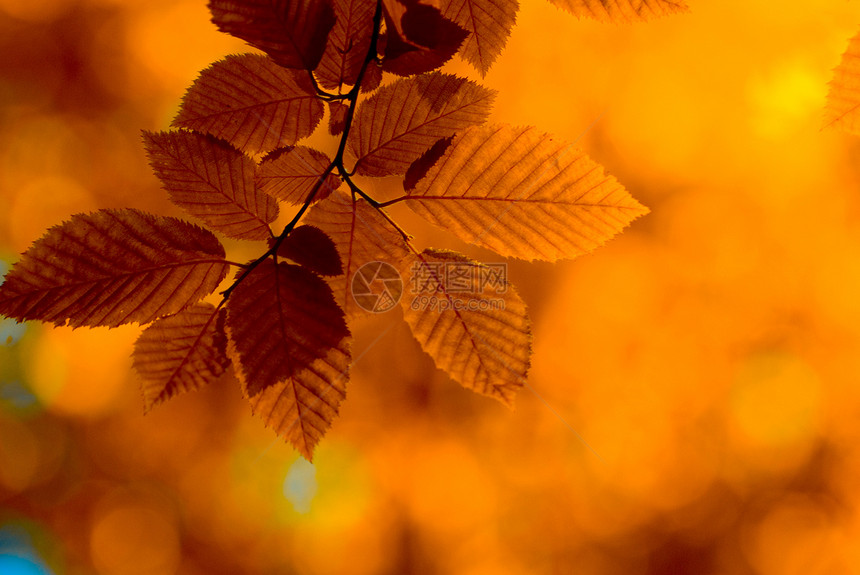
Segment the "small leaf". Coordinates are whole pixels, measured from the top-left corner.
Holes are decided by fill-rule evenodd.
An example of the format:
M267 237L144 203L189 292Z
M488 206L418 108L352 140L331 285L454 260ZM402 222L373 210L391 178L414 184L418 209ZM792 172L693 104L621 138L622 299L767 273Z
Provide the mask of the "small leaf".
M457 135L439 160L417 184L406 202L419 215L468 242L488 248L506 257L554 261L560 258L572 258L593 250L615 235L636 218L649 212L612 177L580 150L533 129L501 125L469 128Z
M329 103L330 118L329 121L329 133L333 136L338 136L344 131L347 113L350 107L338 101L333 101Z
M489 115L496 92L462 78L442 73L433 73L412 78L399 80L382 88L358 108L348 140L349 150L357 157L356 171L361 175L376 176L404 174L412 163L432 146L438 140L470 126L483 123Z
M825 112L825 118L826 126L832 126L853 134L860 135L860 33L852 38L846 51L843 55L840 63L834 71L834 76L830 83Z
M440 159L452 142L453 137L447 137L439 140L426 152L412 163L405 174L403 186L406 192L413 190L419 181L424 178L431 167Z
M453 252L429 249L402 261L401 274L410 280L411 290L401 301L405 319L422 347L433 359L437 366L466 388L497 399L512 407L515 394L525 383L531 355L530 323L524 302L507 281L505 268L491 268Z
M587 17L603 22L624 23L650 20L659 17L687 12L689 8L683 0L548 0L553 4L580 18Z
M198 303L175 315L159 319L143 331L135 344L133 355L134 367L143 379L142 389L146 411L181 393L196 390L218 379L231 363L226 355L226 339L223 329L223 316L212 304Z
M256 188L254 181L255 162L225 142L209 136L184 131L155 133L144 131L144 140L151 167L169 193L172 201L192 215L200 218L211 228L232 238L254 240L263 240L271 236L269 224L277 218L278 206L274 199Z
M315 445L331 424L345 395L345 387L350 359L348 348L349 332L345 323L343 313L334 301L331 290L321 278L302 267L285 263L276 264L269 259L261 263L237 285L226 304L227 314L226 325L229 342L228 350L245 393L249 396L253 410L309 459Z
M219 30L242 39L266 53L280 65L289 68L316 69L325 49L327 36L335 23L335 14L330 2L325 0L209 0L209 6L213 22Z
M468 35L467 31L443 16L437 7L421 3L417 0L382 0L387 31L384 43L383 70L402 76L407 76L429 72L440 67L456 53Z
M344 84L353 85L356 81L370 46L373 30L373 19L376 6L376 0L334 0L334 10L337 21L329 36L325 51L315 73L321 85L327 89L337 89Z
M442 14L472 34L464 42L460 52L462 56L484 75L504 48L515 22L519 5L517 0L444 0Z
M256 180L261 189L270 195L290 204L302 204L332 162L325 153L307 147L299 146L278 150L264 158L259 167ZM340 181L339 176L329 173L314 197L314 201L322 200L339 187Z
M213 64L203 72L185 94L180 110L172 125L207 133L227 141L238 148L253 153L263 152L294 143L311 134L324 115L324 109L306 72L282 68L265 56L247 54L230 56Z
M328 279L336 300L350 320L367 315L367 311L358 306L352 292L352 283L355 275L362 266L375 262L384 262L396 268L401 260L409 253L403 238L379 212L361 199L354 201L344 192L335 192L329 198L314 205L305 217L303 222L321 229L335 244L343 266L344 274Z
M278 249L278 256L287 258L322 276L336 276L343 273L343 266L337 250L331 239L321 229L307 225L303 225L295 228L285 237Z
M215 290L228 272L224 249L211 232L175 218L154 216L130 208L75 215L69 221L52 228L29 248L6 276L0 288L0 314L20 320L37 320L76 327L116 326L133 322L146 324L160 317L177 313Z

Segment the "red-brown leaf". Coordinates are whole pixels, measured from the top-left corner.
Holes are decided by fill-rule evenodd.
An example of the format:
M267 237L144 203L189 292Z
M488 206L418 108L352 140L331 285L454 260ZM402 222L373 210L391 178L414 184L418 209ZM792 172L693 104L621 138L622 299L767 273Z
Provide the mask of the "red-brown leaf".
M408 79L401 79L384 87L359 106L348 139L349 150L358 158L356 169L359 174L373 176L404 174L412 163L439 140L467 127L483 123L489 115L496 92L465 79L443 73L431 73Z
M116 326L133 322L146 324L162 316L177 313L215 290L229 270L223 247L211 232L175 218L155 216L131 209L121 210L101 210L95 213L74 215L69 221L52 228L29 248L6 276L0 288L0 314L20 320L40 320L58 325L68 324L74 327Z
M342 84L350 85L355 84L370 46L373 28L373 18L376 6L376 0L334 0L333 4L337 21L329 36L325 51L315 73L321 85L327 89L338 89Z
M347 113L350 107L338 101L333 101L329 103L330 120L329 118L329 133L333 136L338 136L344 131Z
M442 14L472 34L464 42L460 51L461 56L470 63L484 75L503 49L514 25L519 5L517 0L443 0Z
M173 126L204 132L228 141L238 148L253 153L266 152L282 146L291 145L311 134L324 115L324 109L306 72L282 68L265 56L247 54L230 56L213 64L203 72L185 94L179 113L173 122Z
M230 361L226 354L226 339L223 329L223 315L212 304L198 303L175 315L159 319L142 332L135 345L133 356L134 366L143 379L142 391L147 412L153 407L181 393L196 390L218 379L229 365Z
M336 247L331 239L321 229L308 225L303 225L295 228L286 236L280 245L277 253L279 257L287 258L322 276L336 276L343 273L343 266Z
M416 0L383 0L384 15L387 29L384 45L383 70L402 76L407 76L429 72L440 67L456 53L469 33L451 20L444 17L437 7L424 4Z
M335 15L329 0L209 0L209 6L213 22L219 30L240 38L263 51L282 66L289 68L302 68L312 71L319 63L326 45L326 39L335 22Z
M332 162L325 153L307 147L300 146L276 151L261 162L255 179L263 191L280 200L293 204L303 203L311 191ZM314 201L322 200L340 185L340 179L330 172L314 197Z
M269 224L278 217L278 204L272 197L257 189L254 180L255 164L252 159L223 141L207 135L183 131L154 133L144 131L144 140L150 164L174 203L205 222L212 229L236 239L263 240L271 235Z

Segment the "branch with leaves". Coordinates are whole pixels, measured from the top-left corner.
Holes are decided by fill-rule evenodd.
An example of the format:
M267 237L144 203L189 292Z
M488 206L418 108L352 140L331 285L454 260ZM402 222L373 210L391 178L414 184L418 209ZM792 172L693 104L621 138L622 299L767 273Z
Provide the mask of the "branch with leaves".
M211 18L221 31L237 36L264 53L228 56L204 70L186 93L171 132L143 132L151 167L172 201L204 226L129 209L80 214L51 229L25 252L0 285L0 314L11 318L82 327L148 324L133 349L134 366L142 377L146 410L180 393L210 384L232 367L253 411L308 459L334 419L345 396L351 359L349 324L377 310L367 302L386 295L388 308L399 301L413 334L438 367L466 387L510 405L526 380L530 359L530 323L523 300L504 277L491 294L484 283L495 270L452 251L415 249L409 236L385 210L398 202L464 241L490 249L505 257L549 261L578 256L597 248L647 211L611 176L579 150L534 128L486 124L496 93L472 81L437 70L458 53L484 75L505 46L519 8L516 0L249 0L210 0ZM576 15L611 21L641 20L686 10L684 4L662 0L550 0ZM402 176L404 194L382 203L366 192L358 178ZM246 263L230 262L217 236L265 243L258 258ZM338 141L334 157L298 143L316 130L328 109L329 131ZM403 294L403 277L433 296L433 306L420 306ZM295 214L277 235L271 228L283 205L297 206ZM230 283L217 298L216 290L232 272ZM461 271L453 285L445 270Z

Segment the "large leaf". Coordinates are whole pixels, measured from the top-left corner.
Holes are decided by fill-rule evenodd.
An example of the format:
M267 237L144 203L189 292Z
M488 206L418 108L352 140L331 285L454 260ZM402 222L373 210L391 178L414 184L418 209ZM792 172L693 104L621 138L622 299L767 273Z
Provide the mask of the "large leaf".
M646 21L658 17L687 12L689 8L683 0L548 0L553 4L567 11L580 18L585 17L592 18L599 21L621 23L641 21Z
M426 250L420 254L405 259L401 267L403 278L409 278L410 288L408 296L401 300L404 316L417 340L440 368L465 387L497 399L509 406L513 404L514 395L525 383L530 360L531 346L530 322L524 303L512 286L507 283L506 267L489 267L452 252L436 250Z
M860 136L860 33L852 38L846 51L843 55L840 63L834 71L834 76L831 81L825 111L825 119L826 125L835 127Z
M316 227L325 232L335 244L343 266L343 274L328 279L334 293L336 302L342 307L348 319L369 315L369 311L358 305L353 294L353 282L356 274L363 266L377 262L383 262L395 268L399 268L399 263L409 252L403 238L378 211L359 198L354 204L352 198L341 192L336 192L328 198L316 204L310 209L303 222Z
M271 236L269 224L278 217L278 204L273 198L256 188L254 177L256 166L253 160L227 143L207 135L183 131L153 133L144 131L144 141L151 166L174 202L191 214L203 220L210 228L236 239L262 240Z
M229 341L229 351L244 390L250 398L253 410L287 439L304 455L310 459L313 448L330 425L345 394L344 388L349 362L348 333L343 314L337 305L327 284L315 274L299 266L283 263L275 264L270 258L261 263L237 285L226 304L227 314L226 324Z
M349 149L358 159L356 170L360 175L381 176L405 173L411 164L438 140L470 126L483 123L489 115L496 92L462 78L442 73L432 73L408 79L401 79L383 88L359 106L348 141Z
M464 29L444 16L438 8L417 0L383 0L383 12L387 30L380 42L383 46L384 56L382 65L384 70L402 76L407 76L429 72L440 67L456 53L468 35L468 31Z
M280 65L289 68L302 68L312 71L319 63L326 45L326 39L335 22L335 15L330 2L326 0L209 0L213 23L222 31L240 38L271 56Z
M290 145L311 134L324 115L324 105L316 96L315 90L306 72L282 68L265 56L247 54L230 56L213 64L203 72L184 95L180 110L172 126L183 127L210 134L228 141L238 148L253 153L269 151L279 147Z
M471 127L456 136L439 159L409 193L407 204L420 215L464 240L493 250L504 256L554 261L560 258L572 258L595 249L619 232L634 219L648 212L611 176L579 149L529 127L500 126Z
M293 204L303 203L332 162L326 154L312 148L298 146L277 151L263 159L257 172L256 181L265 192L278 199ZM330 172L314 197L314 202L325 198L340 185L340 178Z
M180 393L196 390L214 381L223 374L230 362L226 354L226 339L221 321L223 316L212 304L198 303L176 315L159 319L142 332L135 345L133 356L134 366L143 379L142 389L146 411Z
M376 6L376 0L334 0L334 9L337 21L329 36L325 51L315 73L323 87L329 89L336 89L345 84L350 85L355 84L370 46L373 29L373 18Z
M176 313L215 290L229 269L223 247L211 232L175 218L153 216L131 208L75 215L67 222L51 228L24 253L0 286L0 314L20 320L41 320L59 325L68 324L75 327L116 326L132 322L146 324L159 317Z
M517 0L444 0L442 14L471 33L462 46L460 51L460 55L485 75L494 61L503 49L514 25L519 5Z

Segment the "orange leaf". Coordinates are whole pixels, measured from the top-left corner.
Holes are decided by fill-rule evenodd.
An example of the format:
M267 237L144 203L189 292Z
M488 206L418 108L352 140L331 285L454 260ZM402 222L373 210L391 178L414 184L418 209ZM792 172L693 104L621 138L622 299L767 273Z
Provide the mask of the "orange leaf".
M440 67L456 53L468 35L467 31L443 16L437 6L431 6L418 0L383 0L383 11L387 31L382 41L384 57L383 62L383 70L402 76L407 76L429 72Z
M278 205L274 199L256 188L254 181L255 162L225 142L209 136L185 131L152 133L144 131L144 140L150 163L156 175L169 193L171 200L191 214L203 220L211 228L235 239L263 240L271 236L269 224L278 217Z
M687 12L690 8L681 0L548 0L553 4L580 18L587 17L603 22L624 23L648 20L659 17Z
M464 43L460 51L462 56L484 75L503 49L514 25L519 5L518 0L446 0L443 4L443 15L471 33Z
M560 258L572 258L593 250L615 235L636 218L649 212L612 177L580 150L534 129L501 125L469 128L456 136L437 162L409 193L407 203L416 213L468 242L491 249L504 256L554 261Z
M172 316L159 319L143 331L135 344L133 355L134 366L143 379L142 389L146 411L181 393L196 390L214 381L221 376L230 363L226 355L226 338L223 331L223 316L212 304L199 303Z
M852 38L846 51L843 55L840 63L834 71L834 76L830 83L825 112L825 118L826 126L832 126L854 134L860 135L860 33Z
M337 305L327 284L315 274L299 266L283 263L275 264L270 258L262 262L237 285L226 304L227 314L226 325L229 342L228 350L244 390L251 400L252 409L309 459L314 446L330 425L344 396L350 358L348 348L349 332L345 323L343 313Z
M325 232L335 244L343 266L343 275L327 279L335 295L335 299L350 320L367 315L369 311L359 306L352 293L352 286L355 275L364 265L382 261L397 269L400 261L409 253L403 238L379 212L361 199L356 200L354 204L352 198L341 192L336 192L327 199L314 205L309 211L302 222L316 227Z
M506 279L506 273L471 260L454 252L428 249L403 261L401 271L404 278L410 278L411 288L409 295L401 300L405 319L422 347L433 359L437 366L466 388L497 399L511 407L515 394L525 383L530 360L531 346L530 321L523 301Z
M329 103L330 118L329 121L329 133L333 136L338 136L344 131L347 113L350 107L338 101L333 101Z
M412 78L399 80L382 88L359 106L348 140L350 151L358 158L356 169L360 175L381 176L405 173L411 164L437 141L467 127L483 123L489 115L496 92L462 78L436 72Z
M324 114L324 106L317 96L307 72L282 68L265 56L246 54L229 56L205 69L184 95L180 111L172 125L207 133L228 141L238 148L254 153L263 152L294 143L312 133Z
M213 23L222 31L242 39L266 53L282 66L289 68L302 68L312 71L319 63L326 45L326 39L335 22L335 15L330 2L325 0L209 0Z
M337 21L329 36L325 51L315 73L323 87L329 89L337 89L344 84L351 85L355 83L369 49L373 30L373 18L376 6L376 0L334 0L334 10Z
M52 228L29 248L6 276L0 288L0 314L20 320L40 320L58 325L115 327L130 322L146 324L162 316L177 313L215 290L229 269L223 247L211 232L175 218L154 216L130 208L75 215L69 221Z
M256 179L262 190L274 197L292 204L302 204L332 162L327 155L314 149L302 146L277 150L265 158L260 164ZM325 198L340 185L340 179L335 175L330 173L314 197L314 202Z
M303 225L295 228L286 236L280 245L277 253L279 257L287 258L322 276L336 276L343 273L343 266L336 247L330 238L321 229L308 225Z

